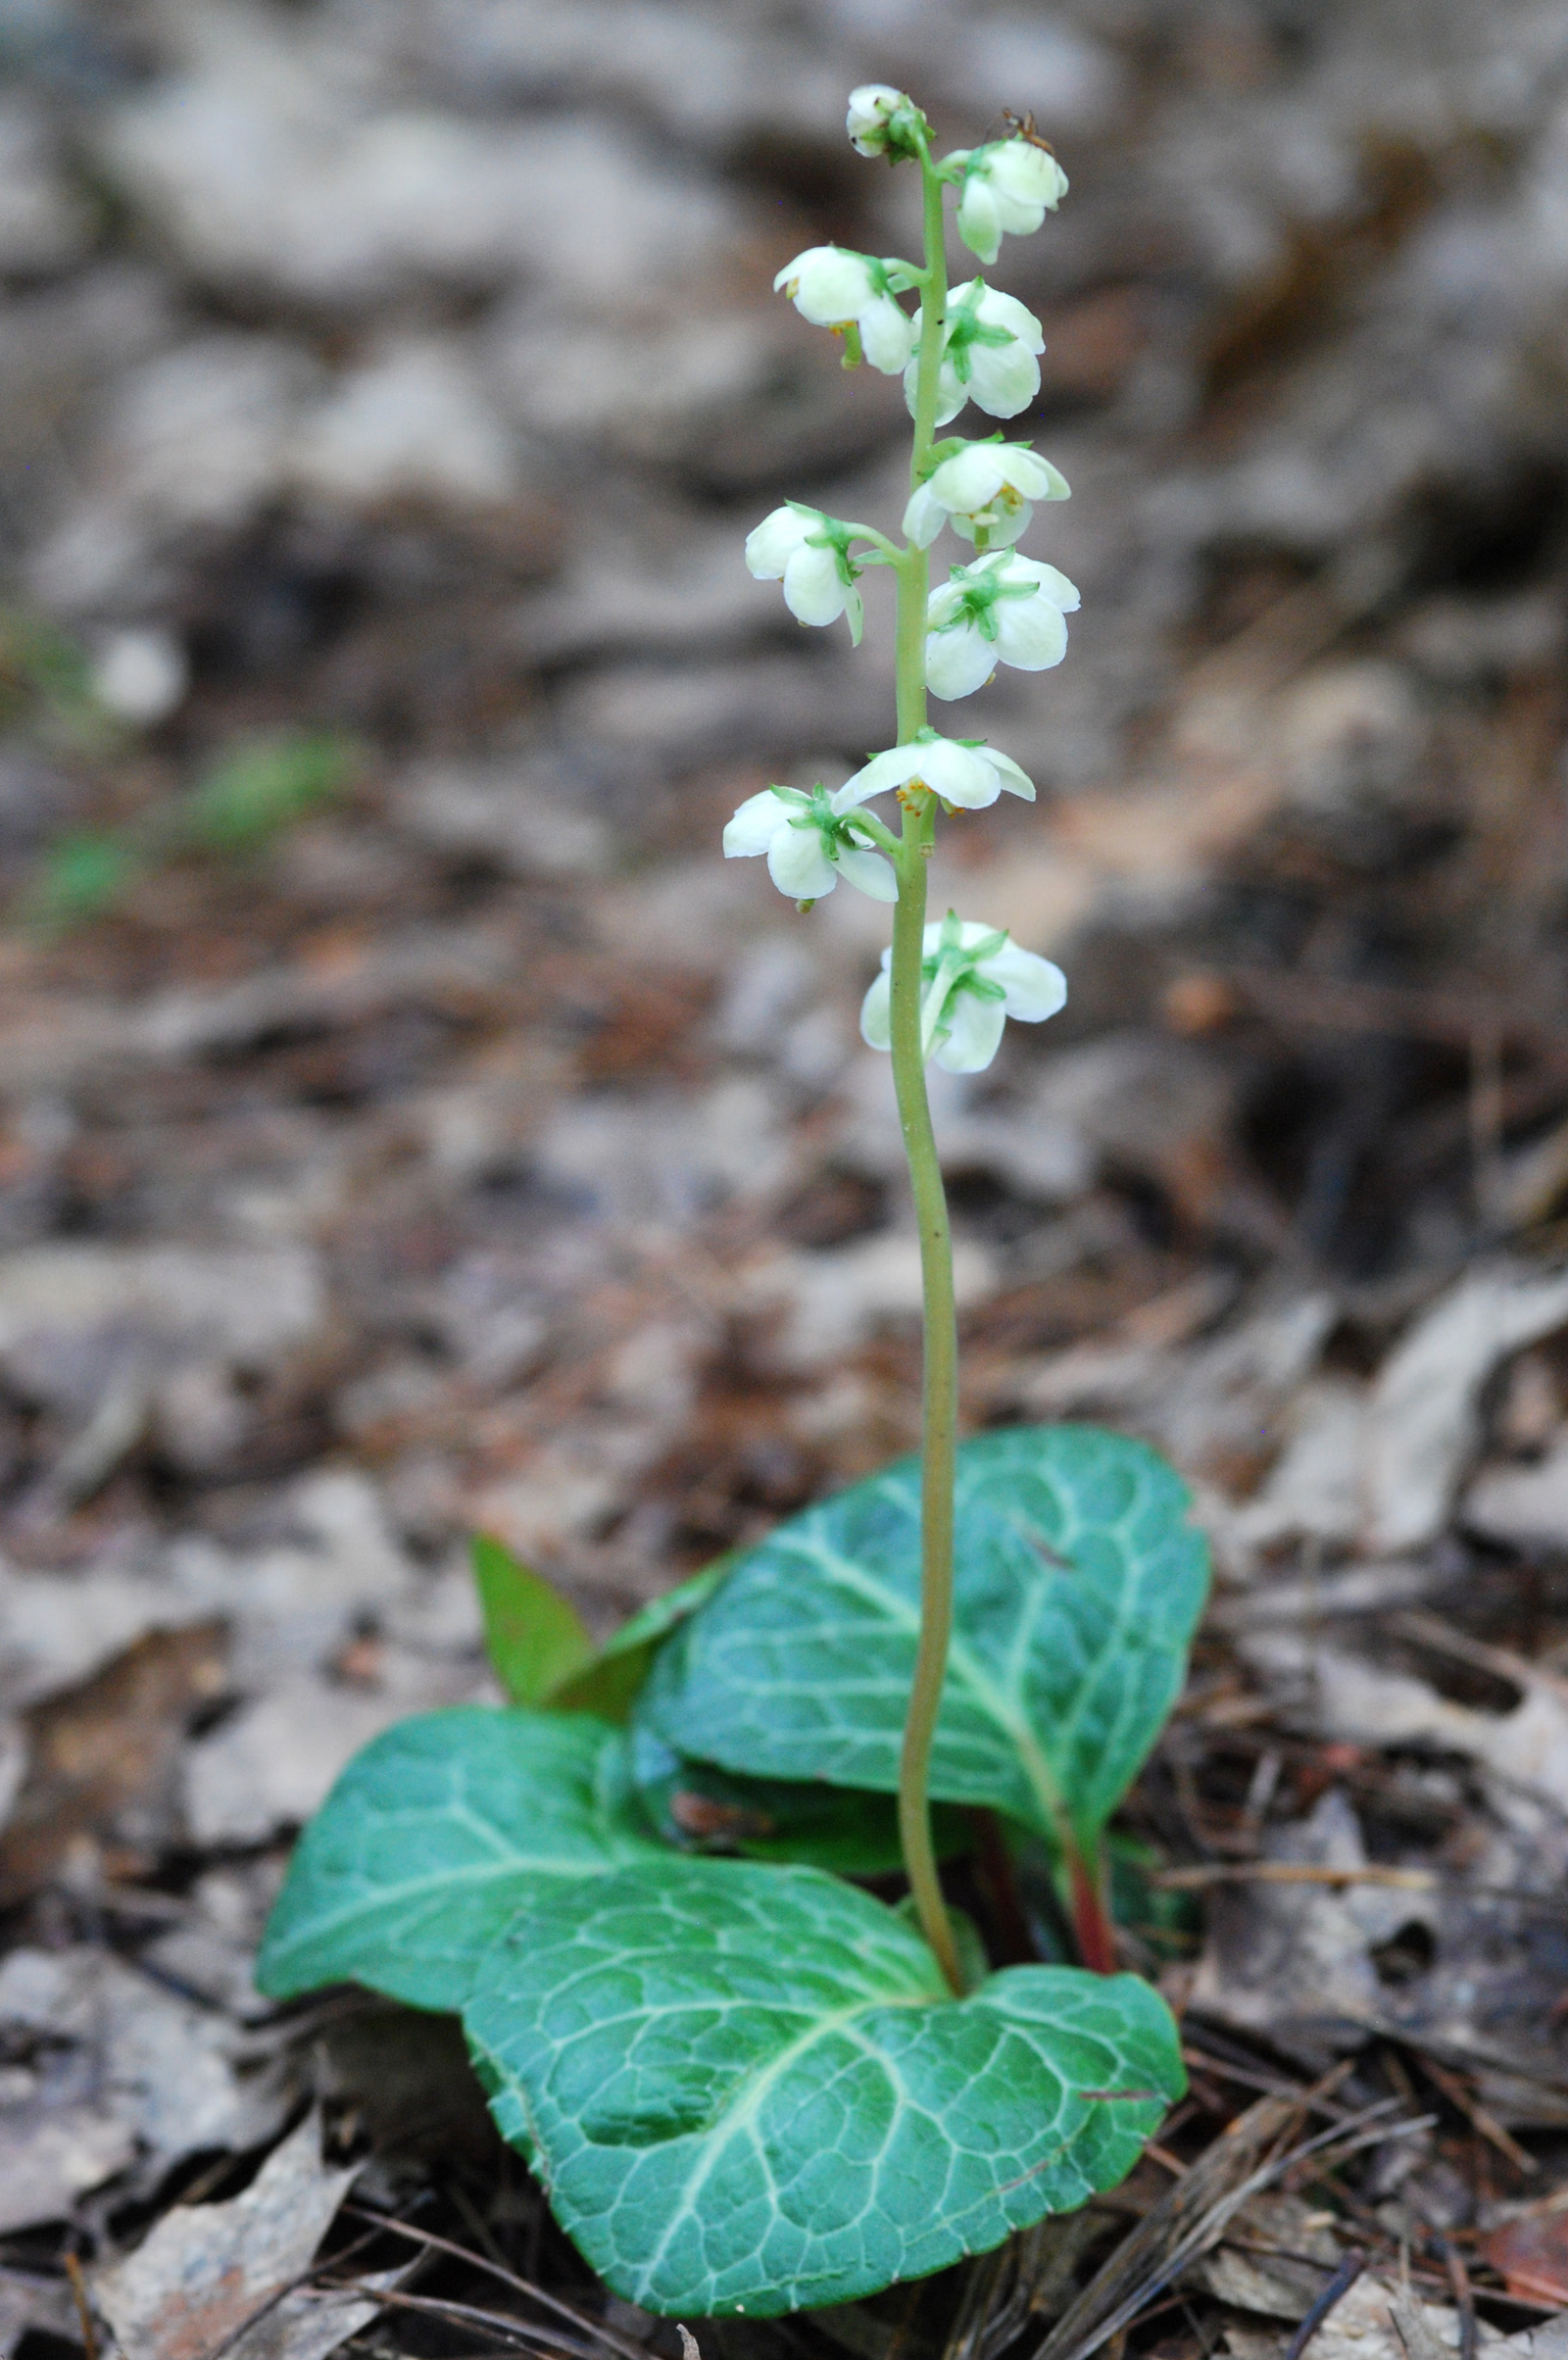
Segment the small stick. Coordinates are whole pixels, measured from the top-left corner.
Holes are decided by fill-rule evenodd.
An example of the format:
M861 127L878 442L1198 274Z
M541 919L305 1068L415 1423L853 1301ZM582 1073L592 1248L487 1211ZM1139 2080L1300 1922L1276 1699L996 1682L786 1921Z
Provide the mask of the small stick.
M1461 2078L1440 2065L1423 2049L1416 2051L1421 2069L1466 2119L1477 2133L1509 2160L1523 2176L1532 2176L1540 2171L1540 2164L1468 2090Z
M1440 2233L1434 2233L1435 2241L1446 2270L1459 2317L1459 2344L1460 2360L1476 2360L1478 2345L1478 2329L1474 2295L1468 2272L1462 2257L1447 2237Z
M1359 2248L1348 2252L1331 2279L1305 2315L1287 2347L1283 2360L1299 2360L1307 2345L1333 2310L1356 2282L1365 2268L1366 2256Z
M87 2285L79 2258L74 2250L68 2250L64 2257L64 2264L81 2334L86 2360L99 2360L99 2349L94 2322L91 2313Z

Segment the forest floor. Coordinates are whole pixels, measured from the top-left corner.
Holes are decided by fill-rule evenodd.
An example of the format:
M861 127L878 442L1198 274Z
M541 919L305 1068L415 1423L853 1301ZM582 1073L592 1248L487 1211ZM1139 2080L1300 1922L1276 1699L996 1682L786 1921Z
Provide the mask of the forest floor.
M1049 341L1034 435L1074 486L1031 540L1084 590L1062 670L994 690L982 726L1039 779L1042 800L956 822L932 888L1064 963L1070 1008L937 1105L958 1242L967 1426L1084 1416L1152 1440L1192 1482L1217 1574L1186 1695L1123 1815L1187 1913L1126 1939L1181 2014L1193 2088L1127 2187L990 2260L839 2314L697 2333L724 2360L1280 2357L1313 2320L1312 2360L1563 2355L1568 2285L1568 823L1562 658L1568 631L1568 39L1558 6L1073 0L1052 19L933 0L586 0L566 18L527 0L142 0L0 6L0 2360L58 2360L115 2320L126 2360L514 2350L677 2360L674 2329L603 2296L490 2127L450 2026L348 1994L273 2011L250 1972L293 1835L360 1745L411 1711L494 1696L466 1551L485 1528L568 1590L595 1631L916 1439L918 1270L887 1069L855 1025L884 915L845 891L802 919L717 840L733 805L770 778L837 780L888 735L885 665L796 625L738 563L744 530L786 493L855 515L897 513L902 408L766 292L780 262L822 236L885 252L910 234L899 182L849 156L837 123L854 80L906 79L956 143L1031 106L1073 179L1061 216L997 271L1043 315Z

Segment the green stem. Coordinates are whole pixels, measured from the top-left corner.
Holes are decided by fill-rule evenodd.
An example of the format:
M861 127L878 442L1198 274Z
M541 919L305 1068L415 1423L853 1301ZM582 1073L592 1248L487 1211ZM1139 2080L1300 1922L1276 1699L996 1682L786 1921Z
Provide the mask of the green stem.
M954 1514L957 1399L957 1346L951 1233L926 1088L921 1001L927 860L934 837L935 798L927 791L904 796L891 968L891 1042L895 1086L920 1242L924 1327L921 1486L921 1610L919 1636L900 1764L899 1826L904 1860L919 1923L952 1991L961 1995L963 1981L936 1864L929 1811L929 1764L946 1671L953 1618ZM947 297L943 189L927 157L922 156L925 263L910 485L917 485L934 435ZM899 743L908 743L926 723L925 635L929 573L926 551L908 547L898 556L896 663Z

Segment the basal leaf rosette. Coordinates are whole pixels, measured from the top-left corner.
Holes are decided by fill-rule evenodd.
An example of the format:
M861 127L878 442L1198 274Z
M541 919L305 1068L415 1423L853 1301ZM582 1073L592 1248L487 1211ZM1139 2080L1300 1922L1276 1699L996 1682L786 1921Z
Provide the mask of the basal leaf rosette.
M929 1949L906 1918L817 1869L692 1859L619 1872L578 1890L570 1911L541 1906L518 1916L489 1955L464 2023L500 2130L535 2161L558 2221L613 2291L660 2314L765 2316L846 2301L944 2267L1121 2181L1184 2085L1176 2029L1161 1998L1138 1978L1045 1967L1006 1968L955 2000Z

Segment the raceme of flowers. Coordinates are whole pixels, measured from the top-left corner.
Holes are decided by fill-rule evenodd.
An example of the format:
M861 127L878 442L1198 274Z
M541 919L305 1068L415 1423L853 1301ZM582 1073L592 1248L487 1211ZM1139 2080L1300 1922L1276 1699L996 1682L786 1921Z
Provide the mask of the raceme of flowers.
M1079 592L1056 567L1017 552L1039 505L1070 496L1060 471L1028 445L995 437L921 444L920 476L902 520L910 552L929 548L948 526L975 552L929 592L924 649L926 689L939 700L957 700L984 686L1000 664L1039 671L1061 662ZM1005 793L1033 801L1034 784L1015 762L978 738L951 738L927 725L871 758L837 791L771 786L744 801L723 830L727 858L764 858L775 886L804 908L834 890L841 877L875 900L897 902L899 840L863 807L888 792L918 813L933 798L950 812L985 809ZM1013 945L1005 932L952 915L925 928L921 1011L922 1053L953 1072L977 1072L995 1057L1007 1015L1037 1023L1062 1007L1067 986L1055 965ZM804 319L843 339L845 363L902 376L910 413L918 416L921 307L908 312L901 299L932 284L927 269L827 243L802 251L773 281ZM745 561L755 578L780 581L787 608L801 622L822 627L845 615L857 646L864 624L858 578L867 565L906 565L906 555L881 533L792 499L763 518L747 537ZM1023 304L975 276L947 293L933 427L944 427L970 403L998 420L1019 417L1040 392L1041 324ZM1029 124L1009 137L951 154L933 169L958 189L957 232L984 266L995 263L1004 236L1035 232L1067 191L1066 175ZM846 130L858 152L893 163L930 159L931 124L907 95L887 84L865 84L850 94ZM860 1030L872 1047L891 1048L891 951L863 1002Z
M988 554L969 566L954 566L948 582L934 590L929 599L926 672L929 692L945 702L970 695L990 678L999 661L1021 670L1043 670L1061 662L1067 647L1065 615L1081 603L1075 586L1053 565L1023 558L1009 548Z
M883 855L866 848L864 831L840 814L840 797L830 797L820 783L808 791L773 785L743 802L725 827L722 842L725 858L765 857L771 878L780 891L797 902L814 902L833 891L840 875L867 896L890 904L898 899L896 872Z
M997 1054L1006 1017L1037 1023L1056 1013L1066 1002L1066 979L1054 962L1013 946L1006 932L975 921L960 921L951 910L945 918L926 925L923 940L921 1007L922 1045L927 1056L950 1072L966 1073L985 1069ZM891 949L882 955L881 970L864 997L860 1022L861 1035L872 1048L887 1051L892 1046Z

